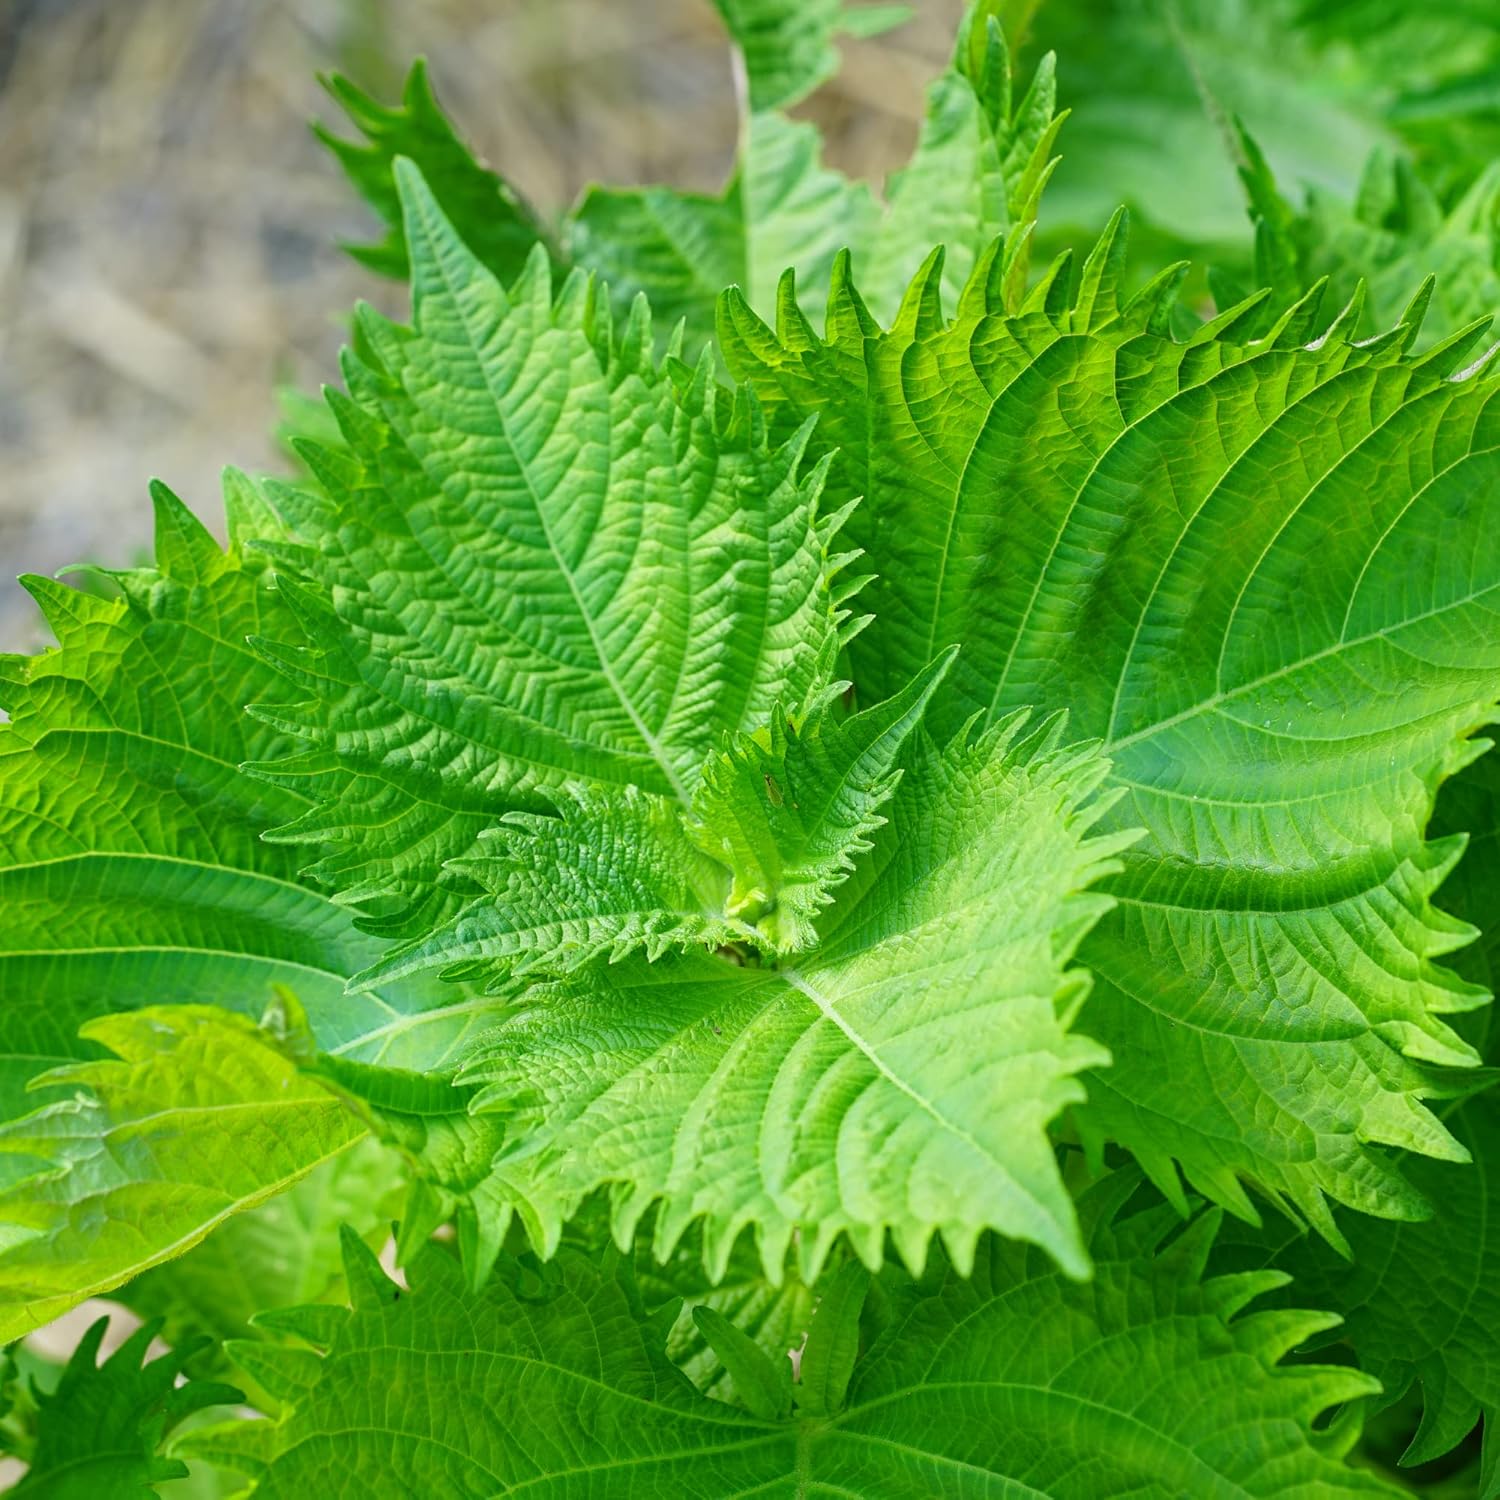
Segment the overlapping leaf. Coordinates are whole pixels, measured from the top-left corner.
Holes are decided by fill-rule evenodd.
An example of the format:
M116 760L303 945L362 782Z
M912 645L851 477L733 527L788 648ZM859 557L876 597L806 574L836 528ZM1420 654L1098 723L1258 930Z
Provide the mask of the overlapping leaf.
M95 1362L109 1322L101 1318L90 1327L74 1350L54 1392L38 1397L37 1437L26 1474L6 1494L18 1500L134 1500L156 1492L154 1484L187 1476L187 1466L181 1461L158 1454L172 1428L194 1412L240 1400L240 1392L228 1384L183 1378L184 1367L207 1341L188 1344L148 1360L147 1352L161 1324L144 1324L100 1364Z
M48 1067L105 1054L77 1037L79 1025L111 1010L204 999L258 1018L279 983L296 990L320 1046L370 1060L411 1058L435 1067L461 1031L461 1017L443 1017L428 1031L412 1019L437 1000L456 1004L463 994L415 984L346 997L344 983L380 952L325 895L297 881L298 852L266 844L260 835L306 809L302 797L241 775L240 761L282 752L285 739L243 715L244 704L278 689L281 680L245 643L251 633L291 634L297 628L258 561L243 557L246 538L276 529L238 479L228 487L233 548L225 554L175 497L158 488L157 565L124 578L125 598L111 601L42 580L30 581L60 639L55 651L0 660L0 696L12 719L0 728L0 987L6 1015L0 1093L5 1117L27 1110L26 1081Z
M786 1391L801 1409L779 1420L702 1396L665 1357L663 1340L675 1306L650 1315L620 1270L570 1253L540 1272L508 1258L480 1294L466 1293L451 1260L432 1249L413 1267L411 1291L395 1288L365 1251L351 1246L352 1311L282 1316L277 1325L327 1353L284 1350L284 1392L291 1408L278 1424L225 1424L192 1436L190 1450L251 1473L256 1497L303 1494L336 1471L351 1489L478 1494L524 1486L539 1493L632 1495L815 1492L906 1498L1042 1492L1059 1500L1227 1495L1323 1500L1393 1492L1341 1462L1353 1429L1313 1430L1320 1412L1370 1391L1369 1377L1328 1366L1279 1364L1297 1340L1328 1324L1323 1315L1245 1312L1246 1306L1280 1280L1275 1273L1203 1278L1213 1219L1204 1219L1162 1251L1160 1218L1097 1235L1098 1275L1088 1286L1069 1282L1039 1256L986 1240L970 1279L939 1261L920 1282L894 1285L858 1349L848 1308L819 1308L801 1361L804 1383Z
M1420 1387L1424 1415L1403 1462L1430 1463L1463 1441L1482 1417L1484 1425L1480 1493L1488 1500L1500 1491L1500 1446L1495 1429L1500 1420L1500 1231L1493 1208L1500 1195L1500 1097L1492 1085L1482 1092L1447 1108L1446 1121L1473 1159L1468 1164L1414 1162L1410 1176L1435 1209L1431 1220L1409 1225L1345 1215L1342 1223L1352 1251L1352 1263L1277 1218L1258 1231L1239 1229L1223 1253L1237 1265L1273 1265L1293 1275L1296 1295L1344 1315L1343 1335L1362 1366L1383 1383L1382 1405L1398 1400L1414 1383ZM1495 947L1500 928L1500 866L1495 845L1500 826L1500 763L1491 752L1445 786L1434 821L1441 831L1468 833L1468 849L1443 894L1455 915L1483 926L1479 940L1455 956L1468 978L1493 984ZM1497 1061L1494 1044L1483 1045L1481 1024L1469 1026L1491 1065ZM1491 1021L1489 1013L1478 1013L1469 1022Z
M853 250L871 304L882 314L893 312L911 275L936 241L950 246L948 278L955 291L992 237L1015 229L1013 281L1025 286L1027 232L1054 162L1051 153L1061 119L1055 113L1055 78L1051 55L1043 59L1023 99L1013 98L1011 57L999 25L1000 0L982 0L966 11L949 68L930 86L921 134L910 164L892 178L883 207L869 190L820 165L817 130L770 113L751 116L737 173L722 197L702 198L666 189L594 190L580 203L569 234L575 255L619 289L645 288L659 316L684 317L692 330L711 328L714 301L724 286L738 285L755 308L769 314L782 274L791 268L800 287L820 288L829 277L837 251Z
M462 975L503 985L512 975L567 973L604 954L617 959L640 948L652 959L671 949L692 946L714 948L757 936L747 923L728 913L728 870L692 844L678 805L632 786L607 792L575 785L556 792L553 814L514 812L480 835L480 848L500 851L449 862L447 869L473 878L483 892L431 933L399 946L359 982L441 966L449 977Z
M887 213L869 244L847 232L840 243L853 254L867 298L880 318L893 316L912 276L936 243L945 245L944 286L956 297L986 246L997 236L1007 235L1011 249L1009 275L1011 287L1024 290L1028 274L1030 237L1042 193L1058 162L1052 151L1065 116L1056 112L1055 60L1050 52L1040 59L1024 95L1015 98L1012 55L1000 22L1009 9L1003 0L984 0L968 8L960 25L950 66L928 88L925 116L912 160L887 186ZM767 315L771 304L751 298L752 305ZM813 289L795 266L803 288Z
M773 1365L791 1359L794 1353L800 1358L819 1299L819 1289L790 1274L779 1286L769 1283L749 1240L740 1240L721 1280L711 1287L706 1285L697 1246L683 1245L665 1264L657 1262L639 1242L633 1268L644 1300L649 1307L679 1302L682 1308L666 1337L667 1354L704 1394L734 1405L740 1403L735 1380L720 1362L692 1315L696 1306L709 1306L730 1321L741 1333L754 1340ZM597 1256L608 1240L607 1226L603 1235L590 1236L584 1252Z
M656 315L669 325L683 318L696 338L711 329L714 300L725 285L741 285L757 306L770 306L779 277L789 265L821 282L843 245L868 241L881 220L878 203L868 185L853 182L821 162L821 139L815 126L767 112L750 117L736 171L721 195L698 195L667 187L593 188L581 200L570 223L567 240L578 262L601 275L622 300L638 288L646 291Z
M1446 202L1459 195L1496 153L1494 75L1500 48L1486 0L1434 10L1383 0L1311 4L1304 0L1177 0L1169 6L1133 0L1051 0L1035 14L1035 39L1064 58L1063 104L1071 110L1067 150L1048 201L1053 250L1096 227L1123 199L1145 227L1138 253L1150 270L1178 252L1247 260L1230 122L1240 119L1262 145L1277 177L1300 193L1307 187L1346 203L1351 197L1373 151L1416 152Z
M1493 1220L1495 1197L1500 1191L1500 1101L1492 1091L1468 1101L1448 1122L1473 1159L1469 1164L1419 1162L1410 1170L1413 1181L1436 1205L1432 1220L1410 1225L1348 1215L1343 1221L1353 1262L1277 1219L1261 1232L1253 1251L1243 1244L1233 1253L1234 1264L1271 1265L1292 1276L1297 1296L1343 1315L1342 1333L1362 1367L1383 1383L1385 1401L1395 1401L1417 1382L1422 1392L1423 1420L1402 1462L1419 1465L1439 1458L1467 1438L1482 1417L1484 1425L1480 1494L1490 1500L1500 1484L1500 1455L1493 1430L1500 1413L1500 1243Z
M830 587L829 528L815 519L821 471L797 472L806 436L770 449L750 403L722 399L706 366L674 372L655 363L645 305L617 337L588 280L575 275L553 302L544 258L508 293L465 248L413 170L405 183L416 326L401 330L368 315L361 324L366 359L348 361L349 398L333 398L349 447L306 451L324 492L275 491L289 522L319 544L277 552L312 585L281 584L315 643L307 648L266 642L265 652L316 698L259 713L313 741L305 757L262 767L277 785L310 789L319 803L279 837L333 848L313 872L374 909L385 931L419 936L475 888L446 862L481 852L476 839L514 808L548 809L548 794L572 780L620 790L629 784L688 806L701 763L722 732L760 725L778 702L801 703L828 666L842 616Z
M721 1276L740 1229L754 1225L767 1275L778 1282L793 1235L803 1279L811 1279L842 1232L870 1264L879 1264L887 1229L909 1264L920 1268L935 1229L964 1268L980 1231L988 1227L1044 1245L1075 1276L1088 1268L1045 1127L1079 1093L1077 1072L1106 1060L1098 1046L1067 1029L1088 982L1067 963L1104 904L1084 892L1128 839L1086 836L1103 809L1091 796L1105 768L1088 749L1058 750L1057 727L1023 738L1016 718L970 746L962 736L942 751L929 747L886 806L889 823L819 924L820 945L777 969L734 965L707 954L622 963L533 989L463 1075L485 1086L474 1107L495 1111L506 1132L494 1176L540 1247L550 1250L583 1198L610 1184L616 1236L623 1245L657 1199L656 1254L666 1257L690 1223L702 1218L709 1274Z
M1307 287L1326 277L1335 298L1352 299L1362 281L1367 291L1371 322L1378 331L1393 325L1427 276L1437 277L1424 327L1429 342L1441 339L1500 309L1500 163L1492 164L1449 209L1443 206L1430 183L1407 160L1381 151L1369 160L1352 203L1325 192L1309 191L1305 208L1299 211L1283 196L1266 160L1253 140L1242 136L1246 159L1242 171L1256 228L1255 280L1287 301L1296 301Z
M383 1243L400 1211L401 1173L392 1152L367 1137L316 1168L269 1201L222 1222L197 1247L138 1276L112 1295L143 1317L162 1320L164 1337L175 1346L190 1337L208 1335L219 1340L246 1337L251 1320L263 1310L344 1296L339 1230L346 1226L371 1243Z
M1430 903L1459 847L1424 837L1435 789L1469 755L1462 738L1491 716L1500 680L1500 536L1490 513L1500 476L1500 400L1485 367L1449 344L1418 360L1405 353L1412 328L1357 345L1308 298L1259 341L1236 341L1237 308L1182 343L1167 336L1171 274L1126 303L1117 291L1123 252L1116 222L1083 269L1076 293L1055 273L1008 315L996 255L977 270L951 322L941 314L935 261L918 278L891 333L876 329L845 274L836 281L826 342L786 308L777 338L731 293L720 326L732 368L758 390L776 425L818 415L820 440L839 445L831 493L866 495L848 529L880 576L863 597L876 622L850 645L857 688L873 697L951 641L964 643L936 721L1067 706L1075 733L1101 737L1123 796L1111 819L1148 830L1108 889L1120 901L1082 950L1098 981L1078 1024L1115 1054L1115 1066L1090 1077L1086 1125L1129 1145L1164 1189L1177 1197L1173 1159L1204 1192L1250 1215L1240 1178L1250 1179L1337 1235L1324 1196L1392 1217L1417 1217L1424 1206L1373 1142L1459 1159L1463 1152L1421 1103L1426 1064L1471 1064L1476 1056L1443 1019L1485 998L1434 961L1472 935Z
M502 181L476 162L436 107L420 64L410 75L402 109L384 107L341 78L330 87L366 140L359 146L320 132L387 227L384 242L359 253L368 265L401 275L409 262L393 163L405 155L421 170L444 214L483 265L507 283L519 272L518 252L528 229L553 255L598 274L609 284L622 316L637 292L645 291L661 327L684 320L693 347L712 332L714 301L725 286L739 284L757 310L771 311L780 277L790 266L804 287L822 287L840 248L853 248L862 266L866 292L881 312L894 307L906 282L935 241L950 246L949 276L955 289L992 236L1031 223L1050 168L1057 127L1053 60L1044 57L1023 99L1013 98L1011 57L1000 27L1004 0L978 0L965 12L951 64L929 89L923 126L912 161L889 185L888 202L822 163L819 131L776 112L819 82L832 57L830 38L837 30L889 21L891 7L846 8L840 0L717 0L744 57L750 86L739 157L727 186L718 194L690 193L668 186L589 188L558 230L559 252ZM1017 233L1014 277L1025 284L1025 234Z
M319 1083L304 1077L274 1037L233 1014L204 1006L178 1005L97 1018L85 1027L84 1037L117 1055L61 1068L42 1081L73 1087L74 1094L0 1127L4 1185L0 1192L0 1339L12 1339L198 1243L226 1217L264 1201L364 1135L364 1125Z
M851 5L844 0L713 0L742 59L750 106L756 112L785 108L798 102L836 71L839 58L833 41L840 35L874 36L900 23L910 11L901 4Z
M124 598L112 601L36 579L31 583L61 641L56 651L3 661L3 697L12 721L0 728L0 987L5 1009L3 1091L8 1177L42 1174L6 1193L0 1283L9 1327L25 1326L198 1240L231 1209L261 1200L359 1132L359 1124L318 1087L296 1083L296 1123L280 1100L270 1104L289 1154L245 1157L225 1130L242 1061L246 1089L273 1064L224 1017L180 1036L166 1011L159 1023L131 1017L139 1008L208 1002L258 1018L280 984L296 991L316 1045L340 1057L433 1070L439 1088L479 1010L464 988L417 980L346 995L348 977L375 961L380 945L355 931L348 914L296 876L298 852L267 844L260 835L306 808L302 797L249 779L237 763L282 749L281 735L245 717L242 706L280 682L244 641L252 631L292 632L296 625L244 543L279 528L237 479L229 485L231 548L226 554L175 498L158 489L157 566L121 577ZM97 1078L107 1094L78 1096L21 1120L49 1097L25 1092L37 1075L76 1062L85 1066L67 1077L81 1090ZM185 1108L216 1077L229 1091L218 1111ZM297 1067L283 1059L275 1086L292 1089ZM184 1059L201 1052L217 1071L199 1076ZM130 1065L107 1061L115 1044L128 1048ZM260 1119L253 1093L233 1106ZM114 1215L107 1234L97 1233L101 1205Z
M436 101L423 60L411 67L399 106L385 107L340 75L325 78L325 86L365 139L361 142L347 140L319 125L314 128L369 205L386 224L386 236L376 244L348 247L363 264L382 274L404 279L410 270L392 164L400 156L420 162L426 178L475 253L500 276L509 279L519 274L535 244L542 241L556 257L548 229L508 183L478 162L458 136Z
M827 697L799 723L778 710L763 731L737 737L710 760L694 804L691 823L692 838L733 873L726 909L754 926L753 938L776 952L795 953L817 942L815 919L854 866L855 857L871 848L868 836L885 822L880 810L899 784L901 753L953 659L951 653L935 662L898 693L860 714L842 720Z
M640 949L652 960L673 948L720 948L741 943L775 953L793 953L816 942L813 920L883 821L879 811L899 780L898 758L948 663L942 660L892 699L846 721L836 716L831 701L838 683L793 715L778 706L765 728L732 736L727 748L709 757L689 809L633 786L613 791L573 785L557 792L551 814L514 812L480 835L481 847L498 851L448 863L447 870L472 877L484 892L432 932L398 946L357 984L434 968L506 989L520 975L569 973L606 954L615 960Z

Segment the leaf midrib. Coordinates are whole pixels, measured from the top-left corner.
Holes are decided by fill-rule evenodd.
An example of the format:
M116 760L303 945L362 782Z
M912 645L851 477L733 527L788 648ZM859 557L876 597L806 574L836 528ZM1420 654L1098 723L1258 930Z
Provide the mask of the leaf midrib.
M528 495L558 572L564 581L588 636L604 678L676 796L685 808L691 808L691 798L654 733L650 730L616 674L599 637L592 614L587 610L571 569L566 566L558 548L530 466L513 437L499 390L495 387L487 361L483 358L469 321L460 311L461 301L443 256L435 254L432 259L457 314L457 321L492 402L507 446L515 457Z

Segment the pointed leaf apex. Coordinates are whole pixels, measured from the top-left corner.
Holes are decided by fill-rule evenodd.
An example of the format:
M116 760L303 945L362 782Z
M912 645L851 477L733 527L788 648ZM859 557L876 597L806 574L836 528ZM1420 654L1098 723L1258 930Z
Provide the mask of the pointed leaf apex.
M387 1276L374 1253L354 1229L345 1224L340 1226L340 1244L351 1303L356 1311L371 1311L400 1300L401 1288Z

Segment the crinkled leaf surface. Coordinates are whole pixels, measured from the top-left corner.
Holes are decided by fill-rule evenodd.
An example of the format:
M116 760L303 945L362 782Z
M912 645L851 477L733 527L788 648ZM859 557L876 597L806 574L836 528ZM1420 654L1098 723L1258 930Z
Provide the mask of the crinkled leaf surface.
M1485 1426L1480 1491L1487 1500L1500 1492L1500 1449L1495 1428L1500 1421L1500 1230L1494 1206L1500 1199L1500 1097L1492 1087L1448 1109L1446 1122L1473 1158L1470 1164L1415 1162L1409 1173L1434 1208L1431 1220L1409 1225L1345 1215L1341 1220L1353 1255L1352 1264L1275 1217L1260 1231L1237 1227L1225 1249L1226 1263L1276 1266L1294 1276L1295 1296L1344 1315L1342 1334L1361 1363L1384 1387L1382 1404L1396 1401L1415 1382L1420 1388L1424 1417L1404 1461L1414 1465L1434 1460L1463 1441L1482 1417ZM1481 938L1455 956L1468 978L1491 985L1500 915L1500 760L1491 752L1446 784L1434 819L1438 828L1469 831L1468 849L1443 893L1455 915L1482 925ZM1492 1041L1484 1050L1489 1064L1498 1061Z
M414 328L363 320L364 360L347 363L350 398L335 398L348 449L307 451L324 493L277 492L290 522L319 545L277 552L312 585L281 584L314 640L309 648L267 643L265 649L314 699L261 710L264 719L312 739L304 757L263 767L277 785L308 788L320 804L279 836L333 848L313 872L372 907L383 931L419 936L475 889L469 877L442 871L512 808L547 809L547 793L568 781L638 787L688 806L700 762L722 732L761 723L777 701L802 702L837 643L838 615L829 587L828 530L814 519L820 473L797 477L802 441L769 448L749 403L721 398L706 365L677 379L655 363L644 305L617 338L591 284L575 275L554 303L542 257L509 294L468 252L412 169L405 184L414 284Z
M1085 1124L1128 1145L1167 1192L1177 1194L1173 1158L1202 1190L1249 1215L1239 1178L1251 1179L1337 1235L1323 1196L1396 1218L1419 1216L1423 1204L1373 1142L1459 1159L1463 1153L1421 1103L1423 1066L1476 1060L1443 1018L1485 998L1434 961L1473 934L1429 901L1459 846L1424 836L1437 783L1466 759L1463 737L1492 716L1500 660L1500 533L1491 516L1500 479L1500 386L1452 345L1415 360L1404 351L1411 329L1364 344L1316 316L1316 294L1256 342L1235 339L1236 309L1181 343L1166 334L1171 275L1124 302L1118 220L1083 267L1076 294L1055 274L1006 315L997 256L979 267L951 321L940 313L935 262L916 281L891 333L874 326L845 275L837 281L825 340L787 310L777 339L731 294L720 323L731 367L759 391L776 425L818 414L820 440L838 445L831 495L865 495L846 530L880 576L861 597L876 619L850 646L856 686L873 697L950 642L964 643L935 719L1067 707L1073 733L1100 737L1123 795L1110 818L1148 830L1108 889L1120 901L1082 951L1097 980L1079 1026L1114 1053L1114 1067L1091 1076Z
M709 763L692 807L691 833L697 843L733 873L726 908L737 917L755 923L754 936L777 952L796 952L817 942L815 918L854 866L855 857L871 848L869 836L886 821L880 811L899 783L901 753L953 659L950 652L890 699L850 718L837 718L827 698L799 724L779 709L762 731L734 737Z
M137 1500L156 1493L155 1483L184 1477L189 1470L180 1460L158 1456L165 1438L182 1419L207 1407L236 1402L241 1392L227 1384L184 1378L184 1366L207 1341L186 1345L148 1360L148 1347L160 1329L159 1323L146 1323L100 1364L95 1362L109 1320L99 1319L77 1344L54 1392L38 1397L36 1443L26 1475L5 1493L17 1500Z
M288 1347L283 1370L291 1408L279 1424L225 1424L193 1435L183 1448L251 1472L256 1496L380 1492L394 1483L409 1494L663 1495L840 1494L897 1499L1042 1493L1060 1500L1176 1500L1180 1495L1319 1500L1394 1492L1341 1462L1348 1426L1313 1432L1319 1413L1372 1388L1367 1376L1343 1368L1279 1363L1296 1341L1327 1323L1321 1315L1245 1312L1246 1304L1280 1280L1273 1274L1202 1278L1211 1219L1159 1253L1160 1219L1099 1238L1097 1277L1088 1285L1067 1281L1040 1256L987 1239L969 1280L939 1261L920 1282L897 1285L853 1370L841 1410L771 1422L700 1394L664 1356L665 1319L647 1314L618 1268L568 1252L541 1272L507 1258L480 1294L467 1293L451 1260L432 1249L413 1267L411 1290L394 1287L362 1249L351 1266L352 1312L282 1325L327 1351L320 1360Z
M247 647L247 634L292 634L297 628L258 560L244 558L245 538L275 529L241 481L229 485L232 548L225 554L176 498L157 488L157 565L124 578L125 598L111 601L42 580L31 581L61 644L40 656L0 658L0 697L12 720L0 727L0 987L6 1018L0 1054L0 1113L11 1117L35 1106L23 1092L29 1079L50 1066L105 1054L77 1037L79 1025L108 1011L204 999L258 1018L279 983L295 990L321 1048L362 1058L438 1067L466 1017L449 1012L424 1027L413 1018L435 1002L459 1005L464 992L430 985L387 986L356 997L343 993L347 978L374 961L380 946L355 931L347 914L297 878L299 851L267 844L261 835L307 809L302 796L252 780L237 769L244 759L285 752L284 737L244 716L243 705L280 689L281 678Z
M941 1229L959 1265L967 1266L979 1231L989 1227L1042 1244L1074 1275L1087 1267L1045 1126L1079 1094L1076 1073L1105 1059L1098 1046L1066 1028L1088 981L1066 967L1077 942L1103 908L1084 888L1110 867L1121 840L1085 837L1101 809L1090 797L1105 768L1088 750L1058 751L1055 732L1021 739L1015 720L975 744L928 747L887 805L889 823L819 923L820 945L779 969L735 965L709 953L624 962L533 989L463 1075L485 1085L475 1108L497 1111L507 1136L494 1173L540 1247L556 1246L564 1222L594 1188L612 1185L616 1233L623 1245L657 1199L656 1253L667 1256L688 1225L701 1217L710 1275L721 1275L740 1229L754 1224L768 1276L778 1281L793 1235L804 1280L813 1278L837 1235L846 1231L864 1259L878 1265L887 1228L909 1265L921 1266L932 1231Z
M299 852L265 843L263 833L307 808L300 794L259 783L238 771L242 759L282 751L281 733L245 717L242 705L279 687L281 678L245 644L251 632L291 633L296 624L245 543L280 530L242 481L229 483L231 549L225 554L177 500L158 488L157 566L121 577L124 598L112 601L36 579L32 585L59 637L56 651L3 660L0 694L12 717L0 730L0 981L6 1015L0 1097L11 1120L43 1102L25 1091L30 1080L53 1066L108 1057L114 1033L140 1007L204 1001L259 1017L279 983L296 991L317 1045L335 1057L435 1071L429 1089L445 1088L466 1031L484 1008L465 988L417 979L346 996L347 978L375 961L380 944L356 931L348 914L296 876ZM38 1318L184 1248L233 1207L261 1200L327 1154L333 1128L358 1130L313 1089L306 1159L294 1152L257 1184L254 1159L239 1159L233 1192L215 1196L216 1153L233 1152L216 1116L180 1117L180 1149L207 1192L181 1191L155 1180L162 1163L144 1146L111 1157L104 1113L80 1099L10 1129L11 1150L23 1142L60 1174L45 1191L17 1188L7 1203L14 1230L1 1260L9 1300L38 1299ZM194 1081L151 1037L173 1032L135 1031L134 1081L108 1128L135 1138L153 1114L189 1103ZM89 1202L144 1206L97 1243ZM224 1077L233 1090L234 1033L225 1030Z
M716 947L756 936L748 924L723 914L727 904L728 871L692 844L677 803L631 786L609 792L573 784L556 792L552 814L513 812L479 835L481 854L447 863L446 869L472 878L484 892L432 932L398 946L359 982L446 965L445 972L504 985L511 975L570 972L604 953L616 958L640 948L653 958L672 947Z
M1276 1218L1258 1235L1254 1250L1238 1246L1232 1263L1274 1266L1292 1276L1296 1297L1342 1315L1346 1323L1341 1330L1361 1365L1382 1383L1385 1401L1394 1401L1418 1382L1424 1407L1422 1423L1403 1460L1410 1465L1430 1462L1462 1443L1482 1417L1485 1430L1480 1493L1490 1500L1500 1484L1500 1458L1492 1428L1500 1418L1500 1237L1494 1224L1496 1199L1500 1194L1500 1100L1492 1090L1465 1103L1447 1122L1474 1159L1471 1164L1419 1162L1410 1169L1411 1180L1436 1206L1432 1220L1414 1225L1350 1215L1342 1219L1353 1262Z
M898 758L948 664L945 658L888 701L849 719L834 716L835 683L795 717L778 705L762 730L732 735L726 748L710 756L689 808L638 788L601 789L572 784L555 793L551 814L514 812L480 835L481 847L494 852L448 862L446 870L471 877L484 891L432 932L397 947L357 982L366 983L446 964L445 973L487 983L502 992L520 975L569 973L605 954L616 960L640 948L652 959L671 949L747 944L773 952L794 952L816 941L812 921L884 820L879 811L899 780Z

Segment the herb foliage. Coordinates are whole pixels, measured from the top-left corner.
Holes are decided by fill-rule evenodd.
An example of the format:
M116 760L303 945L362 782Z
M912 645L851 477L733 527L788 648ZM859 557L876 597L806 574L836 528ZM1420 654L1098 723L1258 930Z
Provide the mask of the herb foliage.
M894 24L891 7L720 0L745 86L741 158L721 196L601 187L552 225L463 145L417 66L395 108L333 79L358 138L321 131L386 228L360 258L411 283L407 324L361 310L329 410L294 437L301 477L226 481L227 550L161 485L153 566L109 575L113 597L30 579L58 647L0 662L0 1336L14 1340L101 1293L153 1320L102 1365L97 1324L61 1373L14 1349L4 1372L0 1439L31 1466L16 1495L141 1494L184 1473L205 1493L1209 1496L1500 1495L1500 1253L1489 1208L1500 1150L1487 1008L1500 926L1492 724L1500 687L1500 393L1484 342L1499 263L1480 21L1457 8L1422 78L1405 18L1374 4L1191 9L1163 33L1115 14L1090 38L1079 5L972 4L908 165L880 193L825 166L814 126L785 114L836 65L835 36ZM1294 202L1286 142L1253 119L1259 27L1296 55L1408 59L1377 98L1334 76L1291 102L1379 149L1350 199L1331 182ZM1134 169L1126 108L1201 109L1169 82L1124 101L1104 74L1123 57L1205 56L1219 167L1248 210L1239 246L1158 182L1178 146ZM1036 265L1062 117L1050 53L1017 82L1019 41L1076 35L1082 142L1058 223L1093 212L1091 183L1142 201L1151 231L1133 252L1123 210L1082 251ZM1182 182L1208 169L1202 135L1181 127ZM1207 292L1175 249L1217 257ZM397 1280L376 1258L391 1220Z

